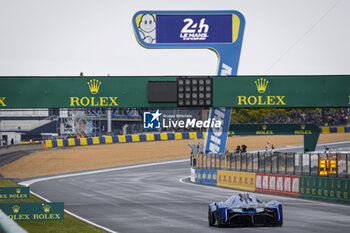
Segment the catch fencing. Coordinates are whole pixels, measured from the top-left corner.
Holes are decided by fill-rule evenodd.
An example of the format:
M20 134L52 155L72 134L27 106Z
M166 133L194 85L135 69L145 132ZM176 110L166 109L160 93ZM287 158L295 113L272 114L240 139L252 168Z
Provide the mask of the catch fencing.
M231 153L221 154L209 153L191 154L192 167L196 169L202 169L227 170L245 172L265 173L272 174L293 175L318 176L346 178L350 178L350 153L339 152L335 153L297 153L267 152L260 152L256 153Z
M283 195L332 201L337 201L350 203L349 193L350 195L350 153L290 153L272 152L259 153L237 153L215 154L211 153L205 154L200 153L191 155L191 180L198 183L242 190Z

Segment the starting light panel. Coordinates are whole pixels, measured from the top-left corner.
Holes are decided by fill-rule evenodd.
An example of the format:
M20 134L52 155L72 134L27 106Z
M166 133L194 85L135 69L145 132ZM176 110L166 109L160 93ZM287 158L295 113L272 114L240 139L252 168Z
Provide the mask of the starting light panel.
M213 102L213 98L212 77L195 77L181 76L177 78L177 82L171 81L164 82L158 81L148 81L148 103L165 103L167 102L176 103L178 107L211 107Z
M178 77L178 107L212 107L212 79L209 77L201 78L203 77L188 77Z

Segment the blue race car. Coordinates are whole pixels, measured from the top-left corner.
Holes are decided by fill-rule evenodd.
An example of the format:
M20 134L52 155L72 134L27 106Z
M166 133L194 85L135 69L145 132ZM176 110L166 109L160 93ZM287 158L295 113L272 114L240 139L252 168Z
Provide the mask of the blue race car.
M238 195L234 195L228 198L225 202L213 203L209 204L208 216L208 220L209 226L213 226L215 223L218 227L227 226L283 226L283 219L282 204L275 200L268 202L262 202L255 196L251 194L240 194Z

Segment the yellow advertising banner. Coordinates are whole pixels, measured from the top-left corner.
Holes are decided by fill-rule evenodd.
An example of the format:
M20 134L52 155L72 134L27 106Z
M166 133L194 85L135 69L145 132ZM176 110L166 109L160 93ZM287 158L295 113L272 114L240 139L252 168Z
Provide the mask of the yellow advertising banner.
M256 187L255 183L256 179L256 173L247 172L227 171L222 170L218 170L217 173L217 186L227 187L230 188L243 190L252 191L254 192Z

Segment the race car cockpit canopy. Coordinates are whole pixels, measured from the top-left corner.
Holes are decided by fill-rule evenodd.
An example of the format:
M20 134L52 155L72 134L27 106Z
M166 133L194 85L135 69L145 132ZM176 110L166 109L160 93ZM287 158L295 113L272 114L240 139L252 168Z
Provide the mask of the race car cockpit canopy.
M262 203L256 196L252 195L247 193L248 194L242 194L234 195L228 198L225 202L226 205L229 206L235 206L243 204Z

